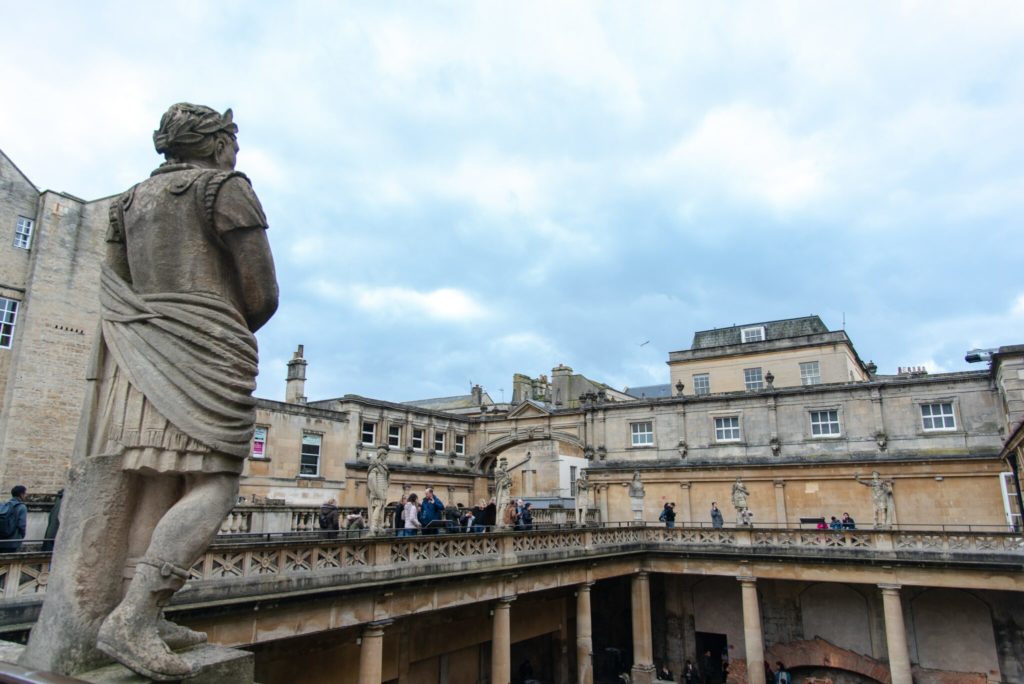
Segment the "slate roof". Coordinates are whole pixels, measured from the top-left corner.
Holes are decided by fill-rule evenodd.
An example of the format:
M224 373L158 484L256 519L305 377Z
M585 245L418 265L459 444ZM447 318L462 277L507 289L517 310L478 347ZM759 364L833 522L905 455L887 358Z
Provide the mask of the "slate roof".
M663 398L672 397L672 388L670 384L661 384L656 385L633 387L628 387L624 389L625 393L638 399Z
M403 404L419 408L435 410L448 410L469 408L473 408L478 406L471 394L446 397L431 398L419 400L400 402ZM483 394L483 405L490 405L494 403L485 391Z
M741 330L745 328L764 326L765 330L765 340L768 341L828 332L830 331L816 314L811 316L773 321L746 324L696 332L693 339L692 350L742 344Z

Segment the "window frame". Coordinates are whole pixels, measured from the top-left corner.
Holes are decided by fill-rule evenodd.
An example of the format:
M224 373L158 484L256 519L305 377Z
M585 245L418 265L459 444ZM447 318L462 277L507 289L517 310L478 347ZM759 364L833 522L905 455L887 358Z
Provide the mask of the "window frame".
M652 448L655 446L654 439L654 420L639 420L637 421L630 421L630 448ZM643 437L646 436L646 441L638 441L638 437ZM637 430L642 426L646 426L647 430Z
M445 431L441 430L435 430L433 436L434 438L432 442L433 450L437 453L444 453L447 445L447 435Z
M810 435L812 439L834 439L843 437L841 415L841 411L837 408L822 407L818 408L808 409ZM819 420L815 423L815 416L820 416L823 414L834 414L834 420L831 419L833 415L826 415L827 420L823 421ZM828 425L830 432L814 432L816 426L820 428ZM833 424L835 428L835 433L830 430Z
M31 248L32 237L34 232L34 219L19 215L17 216L13 243L14 247L27 250Z
M746 391L756 391L764 389L764 377L762 367L755 367L751 368L743 368L745 387ZM756 372L756 381L750 379L754 372Z
M401 448L402 425L398 424L389 424L388 429L387 444L389 448Z
M376 442L377 430L377 422L362 420L361 423L361 428L360 443L363 445L374 446ZM369 434L370 438L367 442L367 434ZM370 430L367 430L367 426L370 426Z
M255 425L254 430L253 438L251 442L250 453L250 458L254 460L269 460L267 453L267 448L269 432L269 426ZM260 444L259 455L257 455L256 444ZM258 438L262 430L262 439Z
M306 478L320 478L322 456L323 452L323 433L303 432L300 450L299 477ZM315 473L304 473L303 470L307 465L302 460L315 455L316 460L315 465ZM307 444L307 439L316 439L316 454L306 453L306 446L314 446L311 444Z
M735 413L731 413L726 415L712 416L715 441L716 444L734 444L742 442L742 427L741 414ZM726 437L722 436L725 430L736 431L736 437ZM726 421L728 420L735 421L735 425L720 425L718 421Z
M6 297L0 297L0 349L12 349L17 322L18 312L21 301Z
M462 434L455 434L454 453L458 456L464 456L466 453L466 435Z
M703 396L711 394L710 373L698 373L691 375L692 384L695 396ZM706 382L698 382L699 379Z
M420 452L424 451L425 435L425 428L421 428L413 427L410 445L413 450Z
M766 331L765 326L762 325L758 326L750 326L741 328L741 343L746 344L746 343L761 342L766 340Z
M820 360L812 360L814 361L799 362L799 369L801 382L801 386L813 386L822 384L820 364ZM814 375L812 375L805 373L805 367L809 368L813 365L816 371ZM809 382L811 379L814 381Z
M921 422L920 421L921 430L926 433L945 433L956 432L958 429L958 423L956 417L956 403L953 399L945 400L936 400L922 401L918 402L918 409ZM926 420L930 420L934 422L936 418L942 419L943 424L948 417L952 422L952 426L926 427ZM930 410L934 407L945 407L949 406L949 414L942 412L937 415L933 414L926 416L925 411L926 406Z

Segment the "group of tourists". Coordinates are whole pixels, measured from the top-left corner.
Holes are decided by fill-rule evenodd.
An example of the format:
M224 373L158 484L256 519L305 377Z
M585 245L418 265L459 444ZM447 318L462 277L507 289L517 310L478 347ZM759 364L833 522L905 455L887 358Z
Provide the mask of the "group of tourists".
M830 520L827 524L823 515L817 525L817 529L846 530L851 530L856 529L855 520L845 511L841 520L832 515Z
M720 684L728 680L729 669L728 664L728 656L723 653L720 659L715 657L709 649L700 658L700 667L694 664L692 660L686 660L679 681L683 684ZM764 664L765 680L766 684L792 684L792 676L781 661L777 661L774 669L766 660ZM676 679L665 663L656 668L657 682L676 682Z

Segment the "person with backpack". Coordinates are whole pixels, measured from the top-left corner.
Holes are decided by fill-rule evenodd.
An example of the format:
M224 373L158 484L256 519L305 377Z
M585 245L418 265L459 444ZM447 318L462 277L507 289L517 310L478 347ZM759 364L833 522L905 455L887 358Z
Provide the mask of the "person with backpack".
M340 526L339 517L340 511L333 498L326 501L321 507L318 521L320 529L330 532L335 532L339 530ZM329 539L337 536L336 534L328 534Z
M675 525L676 516L675 509L675 502L666 502L658 520L665 523L667 528L673 528Z
M20 550L22 544L21 540L25 538L27 527L27 507L24 502L27 495L27 488L22 485L15 485L11 491L11 499L0 505L0 539L11 541L0 542L0 552L16 552Z

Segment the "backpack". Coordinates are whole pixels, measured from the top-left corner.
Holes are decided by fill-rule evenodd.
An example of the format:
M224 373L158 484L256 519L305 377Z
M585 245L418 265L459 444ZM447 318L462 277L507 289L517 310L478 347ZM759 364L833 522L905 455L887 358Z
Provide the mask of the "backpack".
M0 539L15 539L19 531L19 507L25 505L20 502L10 500L0 505Z
M666 515L666 511L667 510L663 509L659 516L658 520L661 522L666 522L667 518Z
M331 526L331 511L320 510L322 511L319 514L319 520L318 520L320 529L329 529Z

